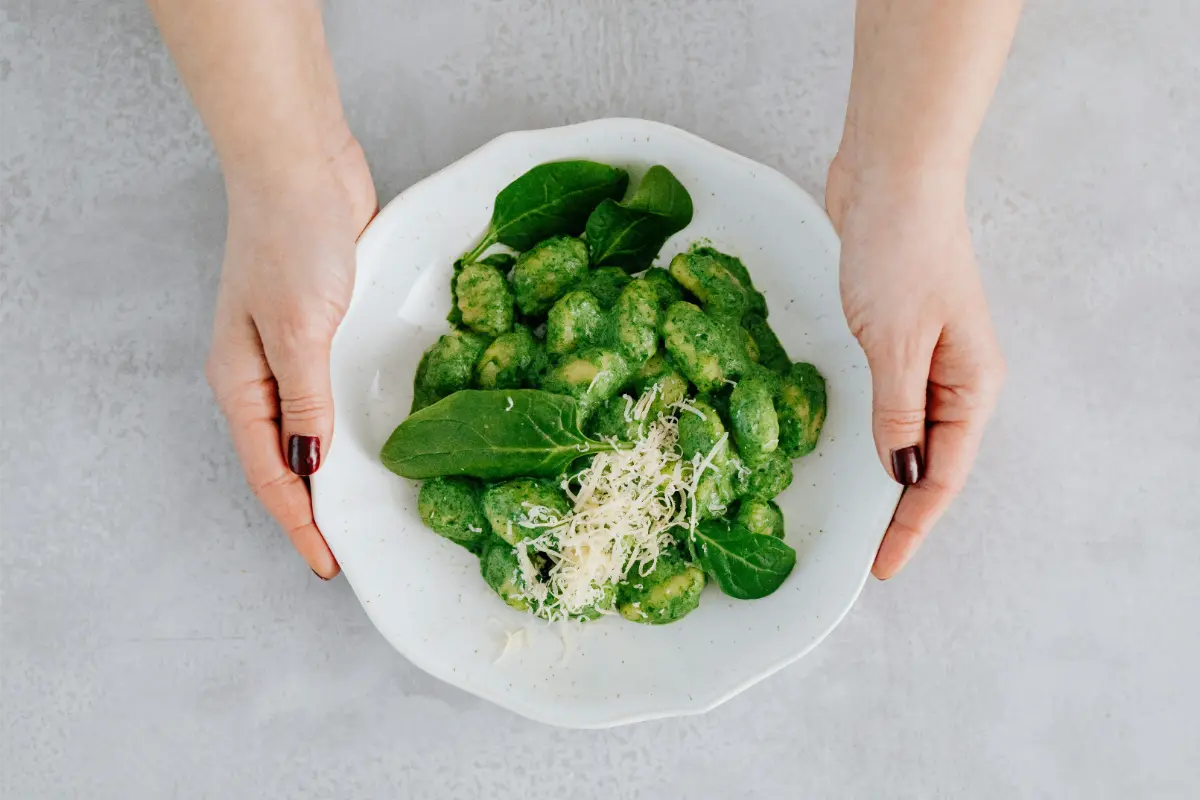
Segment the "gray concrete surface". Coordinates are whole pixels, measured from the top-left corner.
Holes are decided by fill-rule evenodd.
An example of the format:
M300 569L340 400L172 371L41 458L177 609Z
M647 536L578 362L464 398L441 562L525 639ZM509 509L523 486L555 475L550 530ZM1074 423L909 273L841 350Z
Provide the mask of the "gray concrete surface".
M345 582L317 582L248 494L201 374L223 236L223 197L211 147L139 2L5 1L0 15L2 119L2 502L0 792L5 799L260 798L1180 798L1194 796L1200 708L1200 480L1200 315L1200 5L1079 0L1030 4L1002 87L977 150L969 206L996 318L1011 365L1010 384L967 492L915 562L897 581L870 585L846 621L814 655L709 715L590 734L544 728L438 683L399 658L371 628ZM631 114L673 123L781 169L816 194L840 129L850 56L851 2L594 0L590 3L339 0L327 18L351 122L367 148L384 199L504 130Z

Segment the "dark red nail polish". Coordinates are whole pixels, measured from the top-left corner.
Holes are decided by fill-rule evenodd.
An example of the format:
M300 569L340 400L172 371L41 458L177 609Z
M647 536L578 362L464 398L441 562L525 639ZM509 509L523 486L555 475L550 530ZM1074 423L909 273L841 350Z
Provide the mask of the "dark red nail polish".
M913 445L895 450L891 454L894 479L902 485L907 486L915 484L920 481L924 468L923 457L919 445Z
M288 452L288 463L292 472L300 476L310 476L318 469L320 462L320 443L318 438L313 436L292 435L289 439Z

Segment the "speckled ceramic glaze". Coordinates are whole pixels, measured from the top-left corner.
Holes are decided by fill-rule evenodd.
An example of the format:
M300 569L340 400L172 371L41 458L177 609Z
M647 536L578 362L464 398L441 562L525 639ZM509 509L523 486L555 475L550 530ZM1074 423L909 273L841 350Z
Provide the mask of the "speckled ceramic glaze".
M313 486L316 519L373 623L404 656L443 680L539 721L574 727L598 727L708 710L808 652L837 624L857 597L900 491L878 465L870 431L870 381L863 355L844 325L837 288L838 241L822 209L809 195L779 173L672 127L640 120L609 119L562 128L507 134L411 188L387 205L361 238L354 300L334 342L332 371L337 415L335 438ZM693 223L664 246L661 263L700 238L743 258L768 300L771 321L793 359L814 362L828 379L829 415L818 451L796 462L795 481L778 500L786 516L787 540L800 554L797 568L778 593L760 601L736 602L710 585L698 610L677 624L652 628L609 617L594 623L549 625L506 607L479 578L477 558L424 528L416 511L417 486L386 471L378 461L378 450L411 403L412 377L421 353L446 330L451 262L483 233L498 190L536 163L584 157L628 168L635 182L651 164L663 163L689 188L696 207Z

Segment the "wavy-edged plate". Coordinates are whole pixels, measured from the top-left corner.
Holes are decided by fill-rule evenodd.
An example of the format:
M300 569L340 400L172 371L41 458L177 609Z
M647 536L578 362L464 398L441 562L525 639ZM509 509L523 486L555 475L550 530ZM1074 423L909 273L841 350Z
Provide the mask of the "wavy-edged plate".
M333 344L332 371L337 431L312 486L316 520L372 622L399 652L428 673L534 720L568 727L596 728L709 710L807 653L839 623L860 592L900 491L879 466L870 433L870 378L863 354L847 329L840 306L837 277L838 241L821 206L783 174L678 129L636 119L606 119L567 127L505 134L394 198L360 237L353 300ZM795 463L795 481L778 499L786 519L786 540L799 552L798 566L778 592L760 601L736 601L709 585L697 610L678 623L646 627L615 618L549 625L505 606L482 581L474 555L425 529L417 513L417 485L389 473L378 461L379 448L409 409L414 371L422 352L446 330L451 265L486 229L496 192L539 162L590 158L629 169L632 188L651 164L664 164L687 186L696 207L693 222L664 246L659 264L700 238L743 258L768 301L771 323L793 359L813 362L828 380L828 417L818 450Z

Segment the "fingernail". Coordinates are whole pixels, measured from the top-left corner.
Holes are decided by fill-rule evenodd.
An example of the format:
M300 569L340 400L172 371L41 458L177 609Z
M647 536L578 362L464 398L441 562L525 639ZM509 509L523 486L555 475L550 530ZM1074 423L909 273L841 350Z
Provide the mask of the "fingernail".
M301 476L310 476L318 469L320 462L320 443L318 437L297 435L293 435L289 438L288 457L289 467L294 474Z
M321 580L326 582L330 580L330 579L323 576L314 569L310 568L310 569L316 577L317 577Z
M891 456L894 476L896 481L902 485L909 486L918 483L922 476L924 467L922 454L919 445L913 445L892 451Z

